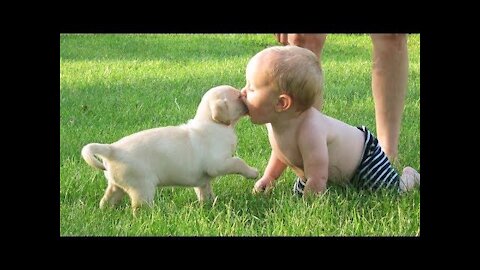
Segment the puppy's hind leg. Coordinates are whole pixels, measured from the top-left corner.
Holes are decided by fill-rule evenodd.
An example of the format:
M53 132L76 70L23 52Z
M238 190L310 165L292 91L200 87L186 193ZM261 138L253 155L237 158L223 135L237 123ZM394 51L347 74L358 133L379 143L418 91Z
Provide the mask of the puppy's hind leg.
M139 210L143 205L147 205L152 208L153 204L153 201L156 190L156 187L152 184L147 184L154 182L142 181L142 183L138 183L134 185L128 187L126 191L130 198L134 216L137 216Z
M100 202L100 208L104 208L108 205L112 206L112 207L117 205L125 195L125 191L111 181L108 181L108 186L103 197Z
M204 186L198 187L194 187L194 189L198 199L198 201L203 202L212 200L215 196L212 190L211 184L208 180L207 182Z

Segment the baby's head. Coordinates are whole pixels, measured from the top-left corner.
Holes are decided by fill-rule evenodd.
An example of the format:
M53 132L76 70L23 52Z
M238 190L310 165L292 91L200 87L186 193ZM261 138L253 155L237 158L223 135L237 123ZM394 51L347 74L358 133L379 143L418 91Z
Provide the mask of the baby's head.
M281 97L289 96L288 104L279 104L282 105L288 105L281 108L293 109L297 112L302 112L314 105L320 109L323 92L323 76L317 56L309 50L301 47L293 46L275 46L264 49L251 58L247 66L246 74L247 86L241 91L249 111L252 122L259 124L264 123L268 123L269 116L269 112L274 111L279 112L278 104L284 102Z

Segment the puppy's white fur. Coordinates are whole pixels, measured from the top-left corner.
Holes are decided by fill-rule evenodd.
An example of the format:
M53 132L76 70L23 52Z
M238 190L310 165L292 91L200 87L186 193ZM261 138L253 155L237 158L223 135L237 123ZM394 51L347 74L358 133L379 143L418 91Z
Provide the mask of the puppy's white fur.
M101 209L107 205L116 205L128 193L134 211L143 204L152 204L156 186L187 186L194 187L199 201L209 200L214 197L211 186L211 180L218 176L237 173L249 178L257 178L258 173L257 169L250 167L241 159L233 156L236 148L237 138L234 129L236 123L248 110L240 98L240 92L231 86L223 85L211 89L205 93L198 107L195 118L182 125L157 128L142 131L123 138L113 144L104 144L92 143L84 146L81 152L82 156L90 166L103 170L108 182L108 186L100 203ZM95 156L101 157L102 164Z

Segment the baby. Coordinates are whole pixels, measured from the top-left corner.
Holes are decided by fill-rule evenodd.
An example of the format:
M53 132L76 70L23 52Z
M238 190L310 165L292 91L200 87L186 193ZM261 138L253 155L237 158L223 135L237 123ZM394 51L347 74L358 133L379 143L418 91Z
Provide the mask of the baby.
M323 114L315 108L320 108L323 89L323 75L317 58L314 53L307 49L295 46L275 46L263 50L250 59L246 71L246 85L241 91L243 100L248 108L251 121L256 124L267 124L268 135L272 150L271 155L263 176L255 183L253 192L261 192L270 189L276 179L280 176L287 166L291 167L298 176L294 185L294 192L299 195L311 193L316 194L325 192L327 180L340 184L351 183L361 187L375 190L379 188L394 188L400 191L408 191L420 182L420 174L412 167L405 167L401 176L394 169L375 138L367 128L352 126Z

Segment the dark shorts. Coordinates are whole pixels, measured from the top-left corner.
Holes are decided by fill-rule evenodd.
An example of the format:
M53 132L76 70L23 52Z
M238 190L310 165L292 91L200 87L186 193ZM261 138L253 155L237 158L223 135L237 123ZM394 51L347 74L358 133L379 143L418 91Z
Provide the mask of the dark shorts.
M352 184L360 188L375 190L382 188L393 188L400 191L399 182L400 184L400 176L393 167L378 143L378 141L365 126L358 127L365 135L365 142L363 154L360 164L355 174L351 180ZM303 191L307 180L297 177L293 187L294 194L303 195Z

